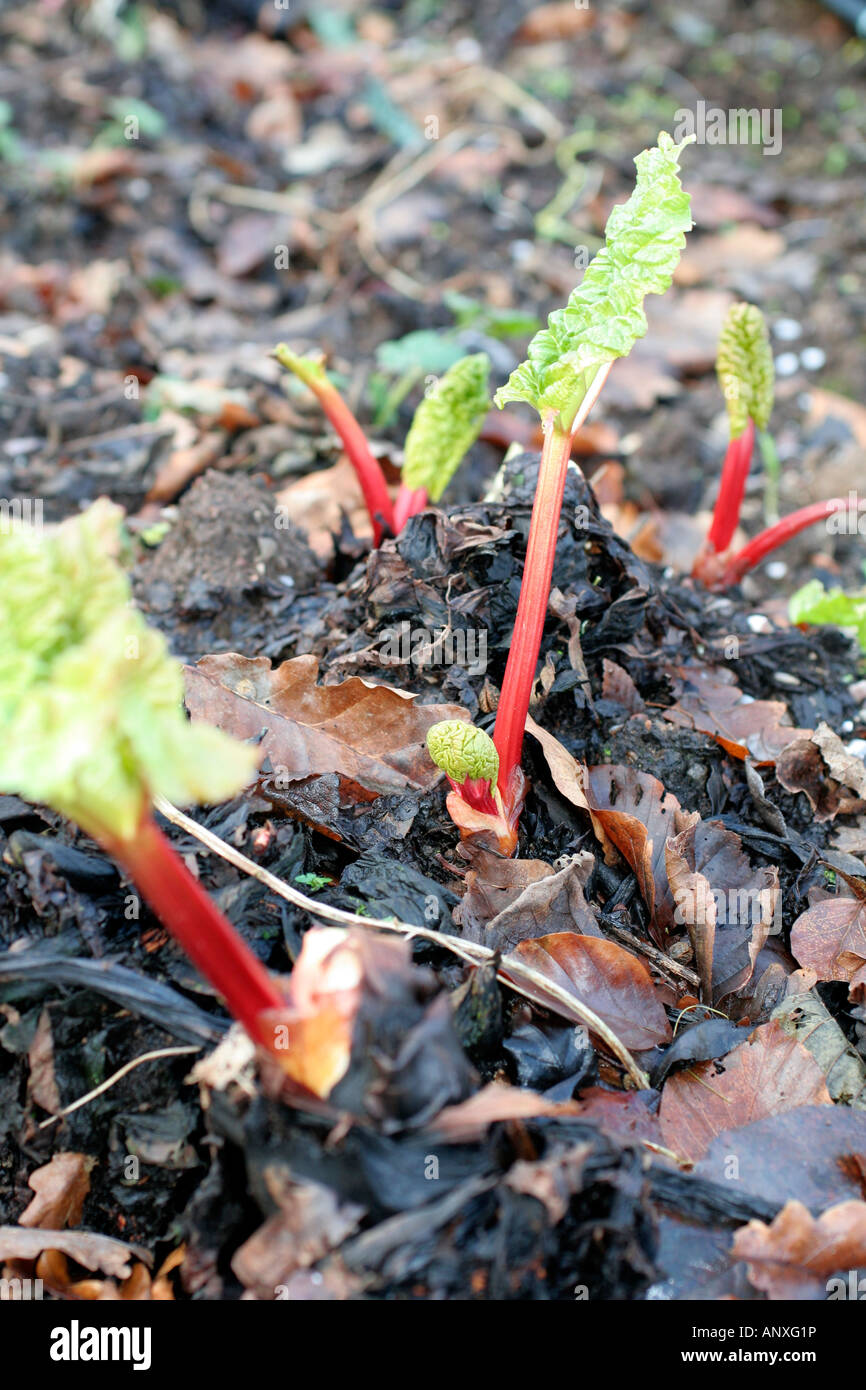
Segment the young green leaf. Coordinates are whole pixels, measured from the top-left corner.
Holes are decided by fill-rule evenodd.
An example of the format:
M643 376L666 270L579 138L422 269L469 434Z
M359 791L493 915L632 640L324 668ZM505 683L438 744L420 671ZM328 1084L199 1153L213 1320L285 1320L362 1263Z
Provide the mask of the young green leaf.
M431 500L438 501L467 451L478 437L490 404L487 387L489 360L486 354L480 353L464 357L449 369L433 390L419 404L406 440L402 478L405 485L413 490L425 488Z
M606 243L590 263L579 286L572 293L566 306L550 315L547 326L530 343L527 358L494 397L500 407L510 401L526 401L537 409L543 419L551 413L559 417L558 427L567 433L600 367L627 354L648 328L642 304L647 293L661 294L668 289L691 223L689 195L681 187L678 174L680 152L693 136L676 145L669 133L661 132L658 146L640 153L635 160L637 175L635 189L628 201L614 208L606 224Z
M160 794L177 803L219 801L240 789L254 772L256 753L206 725L190 725L182 711L183 685L180 667L168 654L164 640L131 605L129 581L116 560L120 545L121 510L102 498L81 515L43 532L15 526L0 535L0 787L30 800L48 803L92 832L106 829L123 841L133 836L154 795Z
M495 787L499 770L499 757L492 739L482 730L463 720L444 720L431 726L427 733L427 743L431 758L446 774L458 786L468 781L486 781Z
M729 417L731 438L736 439L745 431L750 417L761 431L766 429L773 408L774 392L774 363L766 326L762 313L756 306L741 302L731 306L726 317L719 340L716 368L718 377L725 399Z
M789 616L792 623L824 624L856 629L861 648L866 652L866 593L849 595L839 588L825 589L819 580L812 580L791 596L789 603Z

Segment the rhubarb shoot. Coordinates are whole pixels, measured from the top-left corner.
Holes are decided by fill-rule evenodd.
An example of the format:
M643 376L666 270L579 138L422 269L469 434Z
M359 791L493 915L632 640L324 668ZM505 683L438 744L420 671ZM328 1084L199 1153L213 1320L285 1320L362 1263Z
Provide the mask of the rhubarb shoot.
M833 498L826 501L812 503L792 513L758 534L737 553L727 558L716 587L726 588L739 583L743 576L758 565L769 554L808 527L826 519L838 511L847 509L848 504L845 498Z
M255 770L257 753L207 725L188 723L182 708L183 681L179 665L168 656L164 640L131 604L129 583L116 558L120 547L120 510L102 499L81 515L43 533L20 526L0 534L0 788L49 805L76 822L122 864L156 912L255 1039L275 1050L267 1017L282 1007L282 996L262 966L161 835L150 815L155 796L182 803L219 801L243 788Z
M606 244L591 263L565 308L550 315L549 326L530 343L528 358L496 397L497 405L516 398L533 404L542 418L545 435L514 632L498 707L494 738L500 756L499 787L508 810L514 770L519 768L524 732L550 592L562 501L574 433L584 422L602 388L615 358L627 354L647 327L642 303L648 293L663 293L669 286L691 223L689 198L677 178L681 146L662 132L658 147L638 155L636 188L630 199L612 211L606 229Z
M755 443L756 429L765 431L772 411L774 395L774 363L763 313L755 306L743 302L732 305L727 314L719 339L716 368L728 411L730 436L712 521L706 540L694 564L693 574L711 587L719 583L725 564L716 557L726 557L738 525Z
M432 502L439 500L466 453L479 435L490 405L487 386L490 361L484 352L460 358L425 395L418 407L406 439L403 484L411 490L424 489Z
M298 376L316 396L326 416L342 442L348 457L356 472L373 529L374 544L378 546L386 532L394 533L395 525L392 504L382 469L373 455L363 430L327 375L321 360L296 355L284 344L279 344L274 353L280 364Z

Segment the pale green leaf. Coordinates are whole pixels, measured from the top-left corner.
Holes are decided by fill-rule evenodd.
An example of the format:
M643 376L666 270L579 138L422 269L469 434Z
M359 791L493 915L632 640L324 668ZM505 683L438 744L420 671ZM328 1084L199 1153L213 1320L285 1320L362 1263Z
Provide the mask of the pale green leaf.
M637 177L634 191L628 201L613 208L606 226L606 243L589 264L580 285L572 293L566 306L550 315L547 326L530 342L527 359L495 395L499 407L510 401L525 401L534 406L543 418L551 414L559 417L559 428L568 430L600 367L627 354L648 328L642 305L646 294L661 294L668 289L692 222L689 197L680 184L678 173L680 153L693 137L676 144L668 133L660 133L658 146L644 151L636 157Z
M792 623L824 624L855 629L862 649L866 652L866 593L856 594L847 594L839 588L825 589L819 580L812 580L790 597L789 604L789 616Z
M255 751L202 724L190 725L182 711L183 687L180 665L169 656L164 639L131 604L129 581L117 561L122 512L103 498L81 515L45 532L17 526L0 531L0 789L51 805L93 833L130 838L155 794L183 804L219 801L239 790L252 774L257 760Z
M489 360L485 353L464 357L454 365L419 404L406 440L402 480L411 490L425 488L432 502L438 501L467 451L478 437L490 404L487 387Z
M756 306L741 302L731 306L725 318L719 341L716 368L729 416L731 437L736 439L745 431L750 417L761 431L766 429L772 411L774 396L774 363L767 330L762 313Z

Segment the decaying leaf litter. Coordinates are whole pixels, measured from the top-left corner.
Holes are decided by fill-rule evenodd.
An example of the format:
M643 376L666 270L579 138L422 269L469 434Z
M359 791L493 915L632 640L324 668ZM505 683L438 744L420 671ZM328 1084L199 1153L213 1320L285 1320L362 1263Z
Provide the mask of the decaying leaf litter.
M244 281L279 238L244 211L204 257L200 206L193 239L148 225L144 246L178 279L188 318L171 326L154 288L145 318L127 319L142 373L169 377L172 352L197 390L145 420L118 400L116 360L76 302L121 332L125 302L106 265L69 291L53 268L10 266L10 330L46 303L56 336L13 354L13 439L32 431L36 448L11 453L13 475L42 467L56 518L106 490L127 506L152 546L161 502L178 500L166 538L134 558L135 598L188 664L187 699L192 715L265 745L256 788L200 817L208 829L294 889L294 900L209 853L186 827L175 840L263 962L290 977L292 1081L309 1089L292 1092L235 1031L191 1072L194 1045L211 1044L226 1025L211 993L152 917L129 915L130 894L111 864L57 816L4 796L3 1162L10 1175L0 1256L12 1272L36 1271L60 1297L275 1297L537 1297L641 1297L654 1288L676 1297L821 1297L832 1269L863 1264L864 1136L862 852L863 768L843 744L863 722L857 653L839 631L754 623L755 601L708 595L637 555L604 518L627 508L621 489L604 504L570 469L524 766L530 783L517 858L504 861L475 846L460 855L423 742L427 726L455 711L489 723L509 646L539 460L533 449L507 459L488 502L468 482L458 502L416 516L372 553L345 519L296 531L293 487L270 470L276 447L292 473L309 404L278 391L263 348L289 333L270 279ZM485 631L488 669L383 657L383 630ZM123 149L79 167L74 205L85 204L148 282L111 209L127 199ZM275 60L247 122L246 139L265 142L271 116L314 102L286 64L290 46L251 34L247 49ZM208 318L254 317L257 353L204 348ZM34 358L56 342L73 349L68 381L30 396ZM378 285L378 313L426 315L405 268ZM297 891L357 919L349 932L311 927ZM381 253L358 218L367 276L382 274ZM609 22L593 40L615 65L621 40ZM515 24L509 43L518 55L546 36ZM731 930L713 890L748 903ZM397 138L374 103L371 148ZM38 29L15 38L38 60L49 41ZM328 256L326 216L302 252ZM216 34L202 45L243 85ZM729 1183L721 1155L740 1154L739 1182ZM303 62L330 88L315 44ZM482 437L475 466L502 458ZM686 890L692 919L676 920L677 893ZM385 932L370 929L387 917L416 929ZM699 353L667 370L706 370ZM614 430L585 468L623 441ZM757 221L779 219L771 192Z

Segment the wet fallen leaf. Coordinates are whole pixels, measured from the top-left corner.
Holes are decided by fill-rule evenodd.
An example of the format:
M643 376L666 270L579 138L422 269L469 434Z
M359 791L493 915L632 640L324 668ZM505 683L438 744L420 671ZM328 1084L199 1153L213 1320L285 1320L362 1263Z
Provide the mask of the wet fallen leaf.
M228 654L203 657L195 667L185 667L186 702L193 719L211 723L241 739L258 738L273 767L275 786L288 786L307 777L336 772L343 796L354 801L412 788L428 791L442 776L427 754L425 738L428 727L440 720L466 717L465 711L457 705L419 705L416 697L389 686L372 684L354 676L335 685L317 686L318 662L314 656L294 657L273 670L269 659Z
M584 1165L586 1159L592 1151L592 1144L582 1143L542 1159L534 1161L520 1160L511 1166L505 1180L506 1184L513 1192L534 1197L544 1206L553 1226L563 1219L568 1211L572 1197L581 1191Z
M831 1276L839 1275L836 1297L848 1298L848 1273L866 1270L866 1201L849 1201L830 1208L817 1218L799 1201L788 1201L770 1225L754 1219L735 1233L731 1258L748 1262L748 1278L754 1287L766 1293L770 1300L823 1299L832 1294Z
M656 1091L646 1090L625 1093L609 1091L597 1086L579 1092L578 1098L581 1106L581 1117L597 1122L604 1132L630 1142L642 1141L661 1146L662 1140L658 1117L658 1105L659 1097Z
M733 1049L721 1062L708 1061L668 1079L662 1093L660 1120L665 1143L683 1157L699 1160L719 1132L747 1124L759 1118L807 1105L832 1104L822 1071L803 1045L786 1035L778 1023L773 1022L759 1026L739 1047Z
M842 1106L821 1104L804 1106L752 1122L741 1128L725 1130L718 1134L694 1169L697 1175L721 1185L735 1177L742 1191L764 1200L777 1203L780 1192L817 1210L841 1201L865 1196L858 1164L866 1159L863 1114Z
M640 1051L669 1041L671 1032L662 1001L645 966L626 949L609 940L566 933L556 933L519 943L513 954L521 961L592 1009L612 1030L628 1048Z
M82 1153L65 1152L55 1154L48 1163L29 1174L28 1183L35 1195L19 1218L20 1225L26 1227L62 1228L79 1224L85 1199L90 1191L90 1174L96 1160Z
M786 1032L800 1040L817 1062L826 1078L829 1092L834 1102L866 1110L866 1065L852 1044L848 1042L841 1028L815 992L791 993L777 1005L772 1015ZM866 1117L864 1117L864 1137L866 1137Z

